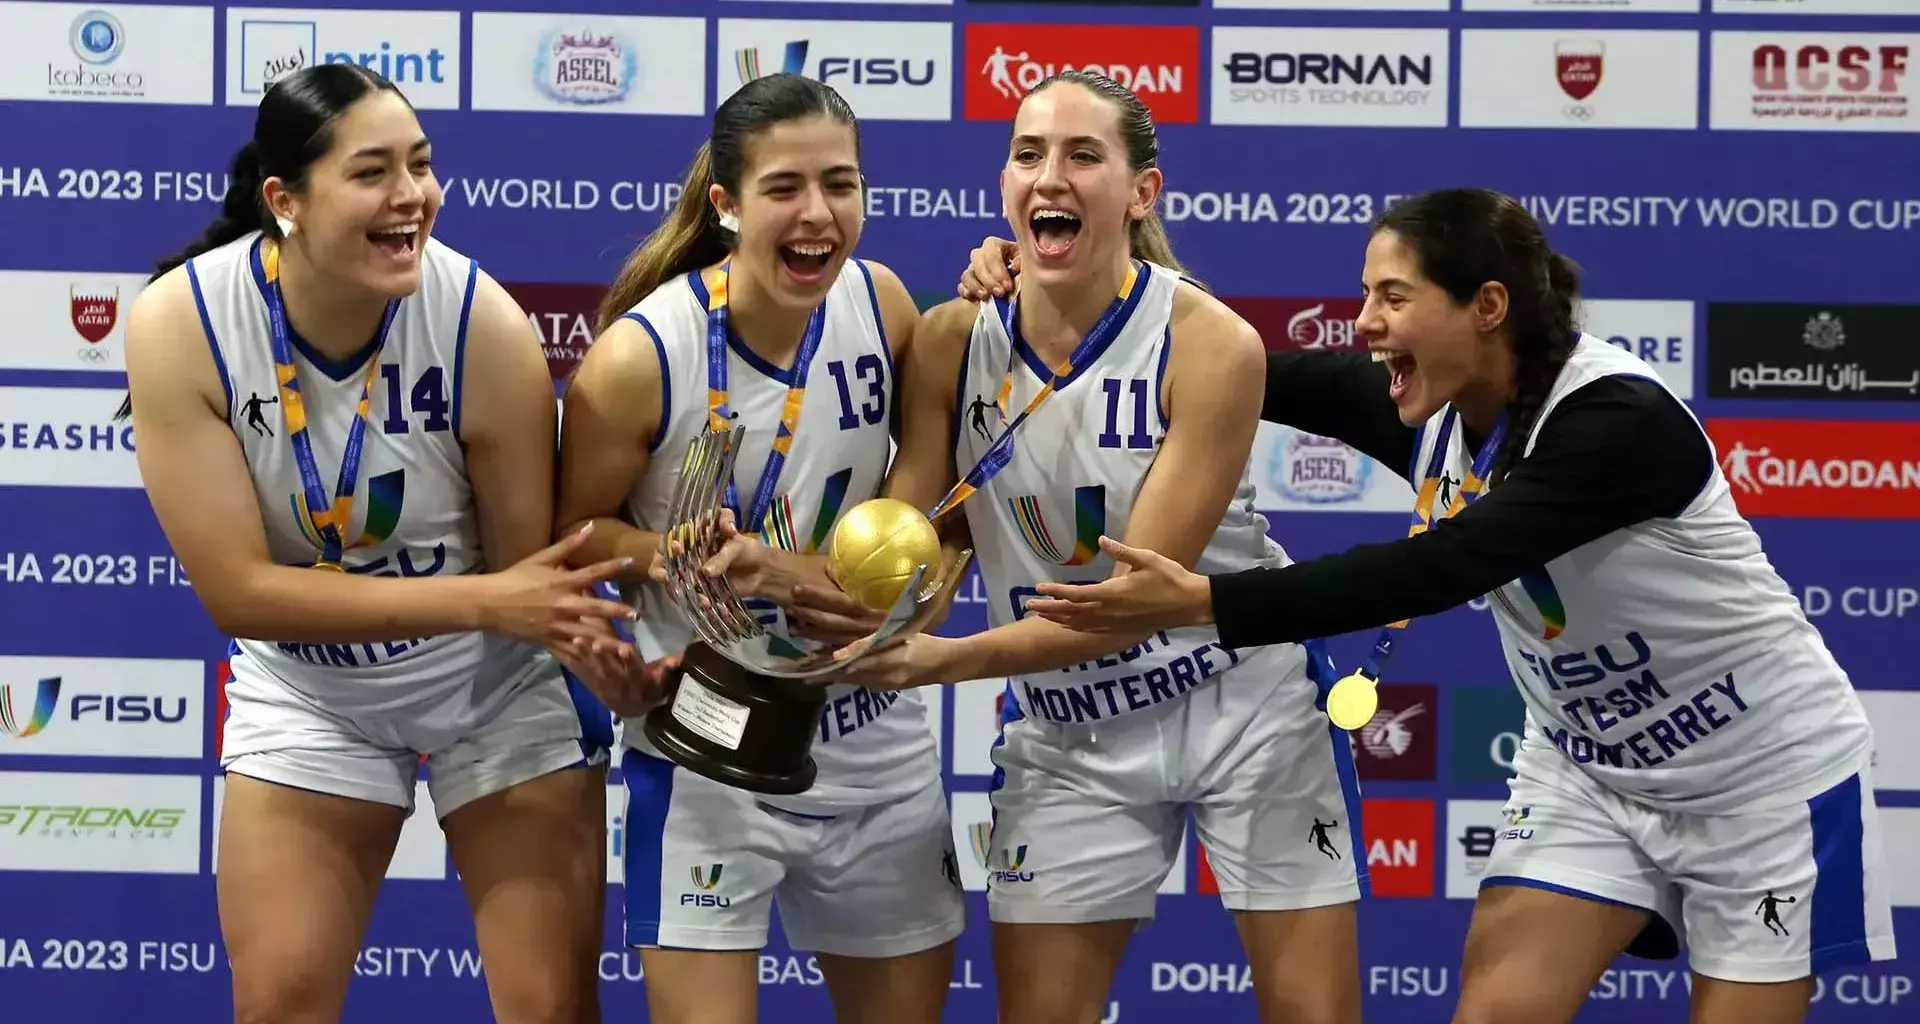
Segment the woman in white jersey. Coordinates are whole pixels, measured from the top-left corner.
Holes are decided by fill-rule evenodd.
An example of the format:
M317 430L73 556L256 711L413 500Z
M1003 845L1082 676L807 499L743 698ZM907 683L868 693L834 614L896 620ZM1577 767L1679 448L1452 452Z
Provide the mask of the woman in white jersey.
M1154 209L1161 185L1155 128L1141 100L1107 77L1076 70L1047 79L1022 99L1001 178L1002 199L1028 269L1016 300L979 305L956 300L930 310L916 332L911 404L888 493L926 509L963 508L989 597L990 630L959 639L919 635L850 667L848 678L887 688L1008 676L986 861L1001 1019L1031 1024L1097 1021L1131 933L1154 913L1157 890L1174 864L1192 813L1249 957L1261 1018L1269 1022L1357 1023L1361 1009L1354 920L1363 867L1349 747L1328 730L1301 646L1231 650L1206 628L1091 638L1023 614L1023 604L1047 581L1100 579L1114 567L1092 544L1108 530L1212 572L1288 563L1253 506L1246 466L1258 418L1261 341L1247 324L1200 288L1183 281Z
M1674 958L1684 937L1694 974L1692 1020L1701 1024L1785 1024L1803 1019L1819 972L1893 958L1895 940L1869 769L1872 734L1855 692L1738 512L1705 431L1643 361L1574 327L1578 274L1519 203L1487 190L1449 190L1406 201L1381 217L1367 249L1358 329L1374 354L1306 353L1270 355L1265 418L1342 440L1406 474L1420 491L1413 536L1279 569L1202 577L1150 552L1107 547L1135 571L1099 587L1048 587L1035 612L1083 630L1123 632L1213 622L1227 641L1258 645L1347 632L1442 611L1488 593L1507 661L1529 711L1502 830L1487 867L1467 943L1457 1022L1567 1022L1618 953ZM989 256L966 289L1001 278Z
M773 635L774 650L795 650L780 609L796 580L825 581L824 541L843 511L876 494L888 470L897 367L905 357L917 310L903 285L887 267L851 258L862 228L865 197L855 116L834 90L802 75L776 74L751 81L720 104L671 217L636 249L600 307L600 334L567 389L559 521L595 529L577 559L628 557L635 567L623 583L638 608L636 644L647 659L672 658L693 638L689 623L641 571L654 560L688 444L714 421L747 430L728 501L745 535L731 544L729 577ZM615 666L603 686L624 719L626 938L642 952L652 1019L663 1024L749 1024L756 1019L759 961L775 901L790 945L816 952L841 1024L937 1024L951 978L954 940L965 924L934 734L918 698L839 685L829 693L813 747L818 779L799 796L756 795L678 767L652 749L637 721L660 691ZM770 452L782 424L793 436L783 458Z
M238 153L220 216L182 255L168 259L129 313L127 364L142 480L166 534L217 627L234 637L221 763L227 773L217 852L219 908L239 1020L337 1021L362 937L426 761L428 793L471 903L495 1014L502 1022L598 1022L597 973L604 885L604 765L612 731L604 707L581 703L544 645L582 633L581 617L621 615L623 606L586 595L619 564L569 572L562 561L578 540L548 547L556 417L549 376L524 313L475 263L430 239L440 200L427 141L408 103L388 80L354 65L313 66L281 79L262 97L251 142Z

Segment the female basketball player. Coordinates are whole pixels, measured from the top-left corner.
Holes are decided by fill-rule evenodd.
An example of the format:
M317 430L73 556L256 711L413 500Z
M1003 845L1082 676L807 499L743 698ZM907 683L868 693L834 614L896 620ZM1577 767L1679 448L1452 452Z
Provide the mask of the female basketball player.
M475 263L430 239L440 199L426 135L392 83L354 65L313 66L278 81L263 98L218 219L180 256L168 259L129 313L127 363L141 475L162 526L213 621L234 640L222 761L227 774L218 850L218 903L240 1021L313 1022L338 1020L362 934L416 792L415 777L425 754L429 792L472 905L495 1015L506 1022L595 1022L604 876L604 767L611 723L584 719L545 643L565 643L584 617L621 615L625 607L584 594L619 564L567 572L562 561L578 539L543 549L551 531L550 479L556 418L547 370L523 312Z
M1034 612L1077 629L1123 633L1215 621L1225 642L1251 646L1340 633L1441 611L1491 592L1493 615L1529 714L1503 830L1486 872L1467 944L1457 1022L1567 1022L1617 954L1674 957L1683 935L1691 949L1693 1021L1705 1024L1784 1024L1804 1019L1818 972L1894 957L1891 914L1868 762L1872 733L1850 683L1741 518L1703 428L1642 361L1573 327L1578 275L1520 204L1491 191L1435 192L1392 208L1377 225L1366 254L1359 330L1374 354L1314 353L1270 356L1265 418L1340 439L1406 474L1421 491L1414 536L1280 569L1200 577L1138 545L1103 545L1134 571L1090 588L1043 585Z
M1025 1024L1097 1020L1124 949L1174 862L1192 812L1248 954L1263 1021L1358 1022L1360 1007L1354 913L1364 867L1347 741L1329 734L1301 646L1230 650L1207 628L1089 637L1023 614L1037 584L1100 578L1113 567L1093 545L1107 531L1214 571L1287 563L1252 504L1246 465L1258 418L1261 341L1247 324L1181 275L1154 210L1161 184L1155 130L1145 105L1110 78L1077 70L1048 78L1022 100L1000 186L1027 272L1013 302L949 302L929 312L918 330L902 446L888 493L928 509L961 500L989 595L992 629L960 639L918 635L850 666L847 678L884 688L1010 676L997 763L988 877L1001 1019Z
M600 333L569 386L565 402L560 520L595 531L577 558L630 558L629 588L642 615L635 626L640 653L655 659L676 654L693 638L689 622L641 572L654 559L688 443L712 425L747 428L728 501L755 551L729 550L729 577L774 634L774 649L795 649L779 609L797 579L825 580L822 547L840 513L877 492L888 468L896 366L904 357L918 311L897 276L879 264L850 258L861 233L865 201L856 119L836 91L798 74L776 74L751 81L719 105L672 216L634 252L600 308ZM934 736L918 699L840 685L830 693L812 752L819 771L813 788L797 797L758 796L680 768L656 754L635 720L625 727L627 942L642 949L652 1019L667 1024L749 1024L756 1019L759 957L775 900L790 944L817 953L841 1024L937 1024L951 977L954 939L964 928L964 911ZM616 668L605 686L623 717L635 718L661 693L659 677ZM792 440L777 454L772 443L783 426Z

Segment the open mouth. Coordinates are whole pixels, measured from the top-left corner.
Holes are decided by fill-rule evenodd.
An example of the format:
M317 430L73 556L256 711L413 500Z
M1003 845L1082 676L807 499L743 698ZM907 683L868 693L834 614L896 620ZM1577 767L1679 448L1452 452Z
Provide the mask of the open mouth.
M1070 250L1081 228L1081 219L1076 215L1063 210L1043 209L1034 213L1030 221L1030 227L1038 253L1043 257L1054 258L1066 255Z
M782 245L779 250L782 263L791 275L802 281L814 281L822 276L836 250L833 244L822 242L797 242Z
M1417 368L1416 362L1412 356L1397 350L1378 348L1372 348L1371 353L1372 361L1386 364L1390 377L1389 387L1390 397L1397 403L1404 397L1410 387L1413 374Z
M423 222L417 220L367 232L367 239L377 248L394 260L401 261L412 260L419 248Z

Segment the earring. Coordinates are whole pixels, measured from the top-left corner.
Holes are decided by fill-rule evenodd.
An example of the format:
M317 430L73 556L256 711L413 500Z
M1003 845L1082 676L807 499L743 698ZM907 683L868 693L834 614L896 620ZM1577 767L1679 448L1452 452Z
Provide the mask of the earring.
M737 216L731 213L721 213L718 218L718 223L723 229L737 233L740 226Z
M292 237L297 229L295 223L288 218L276 215L274 219L279 232L283 239Z

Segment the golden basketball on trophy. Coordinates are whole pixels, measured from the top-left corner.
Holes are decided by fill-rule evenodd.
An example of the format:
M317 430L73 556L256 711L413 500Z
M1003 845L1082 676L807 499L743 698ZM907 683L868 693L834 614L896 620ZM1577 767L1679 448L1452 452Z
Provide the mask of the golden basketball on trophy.
M860 503L847 511L834 528L826 551L829 577L851 598L879 612L890 609L922 566L937 567L942 563L939 535L927 517L911 504L892 498L879 498Z

